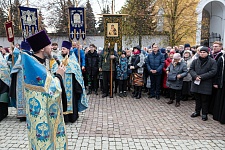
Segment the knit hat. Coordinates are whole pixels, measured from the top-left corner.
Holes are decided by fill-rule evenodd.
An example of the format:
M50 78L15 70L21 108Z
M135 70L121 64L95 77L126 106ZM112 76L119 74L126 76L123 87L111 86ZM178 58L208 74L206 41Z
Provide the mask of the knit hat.
M203 47L199 50L201 51L199 52L204 51L208 53L209 53L209 51L208 47Z
M72 46L71 42L67 41L63 41L62 43L62 47L64 47L70 50Z
M191 47L190 44L186 43L185 45L184 43L184 49L188 47Z
M139 45L138 45L134 47L133 46L133 51L135 48L138 49L140 52L141 50L141 49Z
M43 30L31 36L26 39L28 43L29 43L31 47L34 52L37 52L47 46L51 44L51 42L48 37L45 31Z
M180 53L176 53L173 55L173 59L181 59L181 57Z
M121 56L123 53L126 57L126 51L122 51Z
M172 51L168 54L176 54L174 53L176 52Z
M162 48L160 49L161 53L164 53L162 54L166 53L166 49L165 48Z
M21 49L24 50L30 51L31 48L28 42L22 41L21 44Z

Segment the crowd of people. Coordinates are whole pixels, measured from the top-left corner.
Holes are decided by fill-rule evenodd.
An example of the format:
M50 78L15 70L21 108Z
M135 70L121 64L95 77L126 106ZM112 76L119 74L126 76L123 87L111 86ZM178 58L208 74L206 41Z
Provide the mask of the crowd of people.
M197 117L201 115L203 121L208 120L208 114L212 114L214 119L225 125L225 97L224 93L225 77L224 71L225 63L225 56L223 52L223 46L221 42L215 41L211 47L199 46L191 46L187 44L172 47L160 48L157 43L153 43L151 46L142 48L138 45L129 49L127 48L120 52L107 48L97 48L93 43L84 48L77 42L64 41L61 43L51 43L45 31L41 31L11 48L4 48L0 45L0 121L7 117L8 113L8 107L15 107L17 110L17 117L22 121L26 120L29 138L29 147L35 149L45 143L44 148L56 147L55 148L67 147L67 140L65 128L65 123L74 123L79 117L79 112L88 108L88 100L87 95L93 94L98 95L100 92L102 98L108 97L110 93L110 86L112 86L117 97L126 97L130 95L137 100L143 98L142 93L145 92L150 100L154 98L159 101L162 95L168 99L167 104L173 104L175 100L175 107L179 107L185 105L185 101L181 106L181 101L195 100L195 105L194 112L191 117ZM110 84L113 79L113 85Z
M224 54L222 42L215 41L211 47L199 46L195 46L191 47L187 42L187 44L171 47L161 48L155 43L148 47L141 48L139 45L132 48L123 50L119 57L116 51L112 52L107 51L107 49L103 49L98 50L96 46L91 43L90 47L85 48L85 68L88 70L82 74L86 76L85 85L88 89L88 95L95 91L95 94L98 95L98 86L102 94L102 98L109 96L110 76L110 60L113 60L113 65L112 69L113 73L113 83L114 93L118 92L118 96L123 97L127 97L128 91L132 91L132 97L139 100L142 96L142 92L148 92L148 98L154 98L160 101L160 96L164 96L168 99L167 104L172 104L175 100L175 107L180 107L181 101L194 100L196 105L194 110L195 110L191 117L196 117L201 115L203 121L208 120L208 114L213 114L213 119L225 124L225 99L222 92L224 79Z

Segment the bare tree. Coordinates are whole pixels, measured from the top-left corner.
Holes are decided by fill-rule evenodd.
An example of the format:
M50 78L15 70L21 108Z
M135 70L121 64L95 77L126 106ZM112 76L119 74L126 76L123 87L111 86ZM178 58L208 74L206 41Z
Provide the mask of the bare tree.
M68 11L69 7L73 7L77 5L80 6L80 5L85 6L83 2L85 1L83 0L76 0L78 1L72 0L50 0L52 1L48 2L47 7L49 16L47 16L48 18L48 26L54 28L56 33L61 34L67 34L69 29L68 27L69 21L68 23L69 16Z

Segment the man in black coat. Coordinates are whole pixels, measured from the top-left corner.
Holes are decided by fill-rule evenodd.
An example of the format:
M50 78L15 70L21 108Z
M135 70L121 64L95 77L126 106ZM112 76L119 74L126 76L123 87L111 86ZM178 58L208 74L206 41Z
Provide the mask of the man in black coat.
M88 78L88 84L89 90L87 94L91 94L93 90L94 92L95 90L95 94L98 95L97 89L98 87L98 79L97 79L99 71L98 65L99 63L99 56L96 50L96 46L94 44L90 44L89 48L91 49L88 52L85 56L86 71Z
M218 62L219 58L223 55L222 50L223 46L222 42L218 41L215 41L213 44L213 48L211 57ZM212 114L213 114L214 105L215 101L215 95L217 95L217 93L218 89L214 87L213 87L212 91L212 95L210 99L209 100L209 113Z
M191 117L195 117L200 116L200 112L202 109L202 120L205 121L209 118L207 116L208 112L209 98L212 93L213 80L217 72L217 66L216 61L209 57L209 51L207 47L203 47L200 49L200 53L199 58L194 60L191 65L190 69L190 73L192 77L191 92L193 92L195 96L196 100L195 112L191 115Z

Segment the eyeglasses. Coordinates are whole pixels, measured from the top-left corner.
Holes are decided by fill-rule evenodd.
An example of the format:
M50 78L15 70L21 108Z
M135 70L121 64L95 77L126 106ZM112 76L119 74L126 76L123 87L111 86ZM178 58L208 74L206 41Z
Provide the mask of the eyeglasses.
M152 47L155 48L159 48L157 47Z

